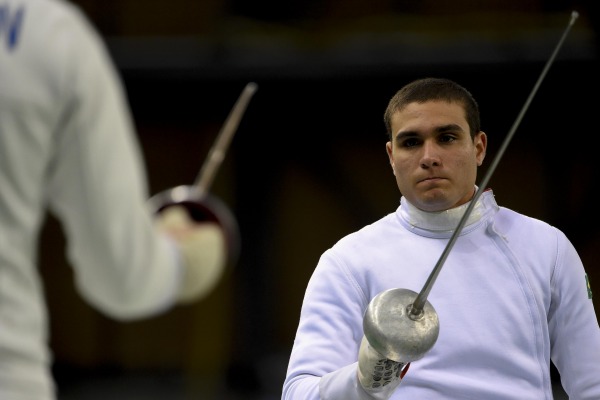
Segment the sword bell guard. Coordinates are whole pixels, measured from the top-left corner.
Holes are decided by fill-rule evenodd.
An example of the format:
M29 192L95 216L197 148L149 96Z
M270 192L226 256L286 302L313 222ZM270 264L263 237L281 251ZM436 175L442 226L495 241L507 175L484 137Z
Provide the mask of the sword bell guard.
M365 314L363 321L364 334L372 347L385 357L394 361L406 363L420 359L431 349L437 340L439 333L439 321L437 313L431 304L427 302L417 318L411 314L412 305L418 294L408 289L395 288L381 292L371 300Z
M221 226L225 234L228 253L228 264L233 265L238 261L240 250L240 236L239 227L235 218L227 206L218 198L212 195L208 192L199 190L196 186L188 185L182 185L158 193L152 196L148 201L151 212L157 215L169 207L177 205L182 206L186 209L189 214L190 218L197 222L214 222Z

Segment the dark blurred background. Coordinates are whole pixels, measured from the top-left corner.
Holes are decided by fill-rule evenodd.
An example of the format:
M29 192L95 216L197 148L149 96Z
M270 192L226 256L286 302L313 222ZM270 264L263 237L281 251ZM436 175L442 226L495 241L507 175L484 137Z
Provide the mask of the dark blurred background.
M569 21L572 10L580 14L524 118L490 183L500 204L556 225L572 239L588 269L593 291L600 292L597 252L600 243L593 191L599 180L597 116L599 85L598 2L590 1L497 0L493 1L317 0L169 0L76 0L106 40L126 87L147 166L151 193L193 182L211 145L246 82L257 82L258 87L210 191L232 210L240 226L242 251L238 262L208 298L157 317L134 323L119 323L105 317L86 305L73 290L72 271L64 259L64 240L60 227L50 215L41 242L42 269L51 313L51 335L61 399L279 399L305 287L321 253L345 235L395 210L400 199L385 153L386 138L382 117L389 98L409 80L430 75L452 78L470 89L480 103L483 127L491 143L481 177L517 117Z

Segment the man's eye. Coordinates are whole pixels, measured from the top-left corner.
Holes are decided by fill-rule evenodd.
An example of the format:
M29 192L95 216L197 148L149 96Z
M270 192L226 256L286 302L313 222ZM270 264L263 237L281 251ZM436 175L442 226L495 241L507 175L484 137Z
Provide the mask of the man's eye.
M449 135L444 135L439 138L440 142L448 143L451 142L452 142L457 139L453 136Z
M405 140L401 143L402 147L413 147L417 145L418 145L419 141L418 140L413 138L410 138Z

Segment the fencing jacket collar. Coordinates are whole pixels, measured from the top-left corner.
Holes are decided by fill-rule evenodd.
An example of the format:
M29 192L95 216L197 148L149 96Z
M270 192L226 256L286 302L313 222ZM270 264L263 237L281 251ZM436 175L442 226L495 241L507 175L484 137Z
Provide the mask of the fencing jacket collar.
M435 232L445 232L452 231L457 227L459 222L470 203L470 201L460 206L447 210L436 212L430 212L424 211L411 204L403 195L400 202L399 213L401 218L412 227ZM497 208L491 189L487 189L480 197L465 224L466 227L479 221L490 207L493 209ZM475 186L476 191L478 186Z

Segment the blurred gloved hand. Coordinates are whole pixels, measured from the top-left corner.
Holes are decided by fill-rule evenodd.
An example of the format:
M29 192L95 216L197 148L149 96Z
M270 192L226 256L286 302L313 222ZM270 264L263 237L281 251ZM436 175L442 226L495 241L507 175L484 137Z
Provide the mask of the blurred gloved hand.
M358 362L358 378L361 385L372 398L380 400L388 400L399 385L409 367L410 363L404 363L398 362L388 359L372 348L364 335L359 349Z
M199 222L192 220L184 206L170 206L158 214L156 222L159 229L165 232L175 240L181 252L185 267L185 272L179 297L179 304L186 304L196 301L209 294L218 283L225 270L227 261L227 248L225 236L222 228L215 222Z

